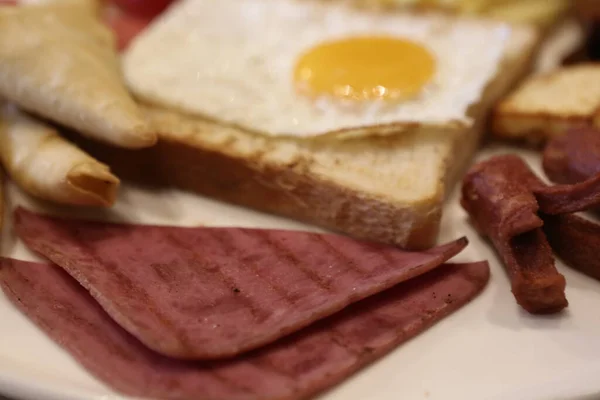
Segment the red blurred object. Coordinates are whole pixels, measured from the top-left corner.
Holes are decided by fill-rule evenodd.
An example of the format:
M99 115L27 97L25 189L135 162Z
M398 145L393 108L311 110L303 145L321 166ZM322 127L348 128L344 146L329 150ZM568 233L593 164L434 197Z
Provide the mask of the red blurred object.
M110 6L105 9L103 19L116 35L117 39L117 46L119 51L126 49L130 42L152 21L153 17L143 17L131 15L115 7Z
M124 11L135 16L149 18L154 17L158 15L171 4L173 0L113 0L114 4Z
M18 0L0 0L0 5L11 5L13 6L18 5Z

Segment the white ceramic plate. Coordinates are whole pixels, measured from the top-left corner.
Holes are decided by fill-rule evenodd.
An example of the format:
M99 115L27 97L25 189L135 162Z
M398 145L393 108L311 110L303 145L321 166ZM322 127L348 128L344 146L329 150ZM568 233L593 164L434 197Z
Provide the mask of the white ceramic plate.
M356 400L439 399L448 400L521 399L526 400L549 399L600 398L600 318L596 315L600 305L600 283L558 264L568 281L567 295L571 305L567 312L558 316L544 317L528 315L516 305L503 269L492 250L472 229L455 196L449 202L444 219L441 240L446 241L466 234L472 244L456 259L467 261L486 259L491 261L492 277L489 285L482 295L464 308L324 395L323 400ZM0 393L30 400L97 400L122 399L88 374L0 295ZM219 203L196 196L175 191L154 192L126 186L115 212L124 221L180 225L235 225L305 229L314 229L297 223ZM11 233L11 224L9 219L3 238L2 255L24 259L35 259ZM9 191L9 208L21 203L31 208L40 208L12 186ZM539 167L539 156L519 150L535 167ZM483 152L481 158L497 152L516 151L509 148L497 148Z
M459 311L322 396L322 400L420 400L501 400L600 399L600 319L597 315L600 304L600 283L558 264L568 281L567 295L570 302L568 310L559 316L535 317L528 315L516 305L503 269L492 250L470 227L455 195L450 199L445 213L440 241L448 241L466 234L472 243L456 260L461 261L490 260L492 272L490 284L481 296ZM115 400L124 399L96 380L22 315L0 293L0 394L26 400ZM177 191L148 191L126 185L111 219L133 222L189 226L198 225L228 225L315 230L313 227L235 207ZM7 219L1 245L1 255L29 260L37 259L13 236L10 218ZM38 210L41 206L27 198L16 188L9 187L8 210L19 204ZM480 158L499 152L519 152L539 171L539 155L511 148L495 148L481 152ZM547 53L540 61L540 69L550 69L556 62L556 51ZM561 50L570 46L574 36L570 33L557 40L556 49Z

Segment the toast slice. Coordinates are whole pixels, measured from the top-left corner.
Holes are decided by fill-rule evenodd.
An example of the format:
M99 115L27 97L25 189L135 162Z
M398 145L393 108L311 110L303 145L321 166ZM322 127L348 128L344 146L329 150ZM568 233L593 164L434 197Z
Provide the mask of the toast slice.
M494 113L493 128L495 135L506 138L523 140L535 144L543 142L552 137L564 134L569 129L593 124L595 119L600 126L600 64L586 63L535 76L531 78L498 105Z
M252 208L293 218L359 238L394 244L407 249L421 249L431 247L437 239L446 189L455 182L475 151L485 124L485 115L495 101L508 90L528 70L537 40L535 31L527 27L514 30L499 74L486 90L483 101L468 112L478 121L471 129L413 125L407 125L395 135L343 140L329 139L299 140L291 138L274 138L222 125L161 108L145 106L146 113L159 134L159 143L155 147L136 152L105 146L96 142L80 143L83 147L108 164L122 178L151 183L167 184Z

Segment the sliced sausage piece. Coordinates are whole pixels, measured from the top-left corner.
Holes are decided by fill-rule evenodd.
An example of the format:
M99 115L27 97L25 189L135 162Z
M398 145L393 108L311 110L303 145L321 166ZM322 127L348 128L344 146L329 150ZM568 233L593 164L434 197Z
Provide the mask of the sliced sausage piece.
M597 224L576 215L559 215L555 216L543 215L544 223L544 230L549 241L552 247L559 257L569 266L587 275L600 280L600 258L599 254L600 246L600 225Z
M579 183L537 187L532 190L542 212L553 215L566 214L595 209L600 206L600 174L599 174Z
M553 138L547 145L543 154L543 167L546 174L551 181L562 184L572 184L582 182L600 173L600 131L592 128L573 129L562 136Z
M512 291L518 304L531 313L553 313L564 309L568 304L565 294L566 280L556 269L551 248L541 228L544 222L537 216L538 204L532 190L543 185L522 159L513 155L501 155L474 165L463 180L461 204L468 213L480 233L490 239L502 259L511 282Z

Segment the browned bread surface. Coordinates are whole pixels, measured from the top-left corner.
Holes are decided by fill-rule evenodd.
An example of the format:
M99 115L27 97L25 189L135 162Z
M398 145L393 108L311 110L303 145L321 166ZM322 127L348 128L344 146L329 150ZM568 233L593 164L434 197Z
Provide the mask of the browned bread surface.
M493 130L496 136L522 140L534 143L542 142L552 137L564 134L567 130L578 127L591 125L597 116L600 109L600 64L586 63L562 69L545 74L532 77L496 107L493 120Z

